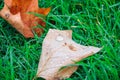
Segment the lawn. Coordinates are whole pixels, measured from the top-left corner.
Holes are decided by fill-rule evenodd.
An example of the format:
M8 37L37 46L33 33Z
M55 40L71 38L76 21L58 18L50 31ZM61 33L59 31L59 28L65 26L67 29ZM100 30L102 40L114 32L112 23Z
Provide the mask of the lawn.
M54 29L65 30L72 30L73 32L73 40L79 44L85 45L89 45L99 47L104 47L101 51L94 55L87 58L77 63L79 65L79 69L68 79L65 80L120 80L120 0L39 0L39 6L42 7L52 7L51 11L47 17L45 23L46 21L46 27L44 32L41 37L35 36L35 38L26 39L9 24L5 20L0 17L0 80L32 80L33 78L36 74L42 46L42 42L45 37L46 34L50 28ZM1 0L0 3L0 9L2 9L3 5L3 0Z

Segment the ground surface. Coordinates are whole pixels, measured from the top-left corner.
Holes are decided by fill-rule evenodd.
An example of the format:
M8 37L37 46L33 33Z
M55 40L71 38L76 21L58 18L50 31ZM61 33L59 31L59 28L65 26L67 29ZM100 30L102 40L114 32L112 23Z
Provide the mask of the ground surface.
M68 79L66 80L120 80L120 0L39 0L39 3L40 7L47 7L52 6L52 9L46 20L47 25L44 34L40 37L36 37L32 39L26 39L20 34L9 24L4 20L0 17L0 80L32 80L36 73L40 54L41 52L41 48L42 42L49 28L55 29L66 30L68 29L73 30L73 40L78 43L84 45L90 45L99 47L103 47L103 48L99 53L85 59L79 62L78 61L79 67L79 69ZM1 0L0 3L0 9L2 9L3 5L3 0ZM51 22L53 23L55 24L51 24Z

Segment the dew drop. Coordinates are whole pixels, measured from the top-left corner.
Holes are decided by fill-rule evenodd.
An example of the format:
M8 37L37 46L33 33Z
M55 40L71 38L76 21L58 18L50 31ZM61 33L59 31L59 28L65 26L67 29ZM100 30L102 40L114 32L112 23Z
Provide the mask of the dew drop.
M52 33L54 33L54 30L51 30Z
M67 57L66 55L66 59L69 59L68 55Z
M64 64L66 62L62 61L61 64Z
M52 64L53 64L53 62L49 62Z
M64 40L63 36L59 35L60 36L57 36L56 40L59 41L63 41Z

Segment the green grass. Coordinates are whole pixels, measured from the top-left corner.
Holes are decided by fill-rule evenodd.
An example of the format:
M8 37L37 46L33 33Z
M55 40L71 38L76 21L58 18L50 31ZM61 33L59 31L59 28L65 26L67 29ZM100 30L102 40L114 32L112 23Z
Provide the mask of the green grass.
M36 37L32 39L27 39L25 38L19 33L9 24L4 20L5 19L0 18L0 80L32 80L33 78L36 74L37 69L39 60L39 58L41 51L42 42L47 32L50 28L54 29L65 30L69 30L67 29L73 30L73 40L78 43L84 45L90 45L100 47L104 46L104 47L100 52L77 63L79 65L79 69L68 79L66 80L120 80L120 1L118 0L39 0L39 3L40 7L47 7L51 6L52 10L51 11L47 17L46 22L47 23L45 31L41 37ZM3 1L0 1L0 9L2 9L3 5ZM50 23L54 21L54 24Z

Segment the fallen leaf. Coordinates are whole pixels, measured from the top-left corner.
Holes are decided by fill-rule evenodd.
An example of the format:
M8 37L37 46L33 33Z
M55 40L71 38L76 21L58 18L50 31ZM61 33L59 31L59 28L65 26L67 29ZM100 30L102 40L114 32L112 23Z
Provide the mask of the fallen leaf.
M49 13L50 9L51 8L39 8L38 5L38 0L4 0L4 6L2 10L0 12L0 16L10 23L13 27L17 29L21 34L27 38L34 37L33 32L31 31L35 31L38 35L39 37L43 31L43 29L41 28L35 28L33 27L37 25L38 24L39 24L44 27L45 27L45 22L41 19L35 16L33 15L35 14L28 14L28 12L31 12L38 13L45 16Z
M69 66L68 65L75 64L75 62L77 62L84 58L85 58L98 52L102 48L99 48L91 46L86 46L80 45L76 43L72 40L72 31L70 30L66 30L62 31L53 29L50 29L47 34L43 42L42 51L42 52L39 64L37 73L36 77L41 77L47 80L54 80L59 79L68 78L77 70L78 66ZM65 66L67 66L69 67L63 68L64 69L60 69Z

